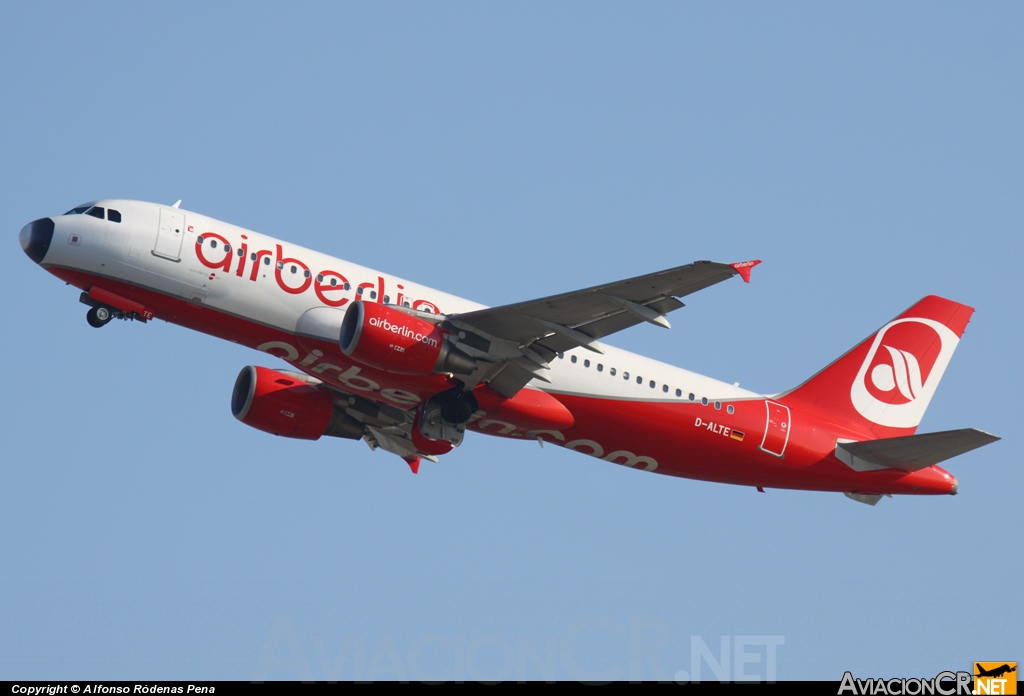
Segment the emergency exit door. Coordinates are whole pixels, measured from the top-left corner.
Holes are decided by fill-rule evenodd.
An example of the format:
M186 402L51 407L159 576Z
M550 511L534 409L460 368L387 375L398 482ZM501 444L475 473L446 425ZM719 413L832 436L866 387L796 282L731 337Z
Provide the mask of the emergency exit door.
M178 210L160 209L159 227L155 245L152 253L156 256L168 259L176 262L180 260L180 254L184 233L184 214Z
M767 420L764 437L760 446L761 450L778 457L783 457L787 445L791 428L790 411L787 406L772 401L766 400Z

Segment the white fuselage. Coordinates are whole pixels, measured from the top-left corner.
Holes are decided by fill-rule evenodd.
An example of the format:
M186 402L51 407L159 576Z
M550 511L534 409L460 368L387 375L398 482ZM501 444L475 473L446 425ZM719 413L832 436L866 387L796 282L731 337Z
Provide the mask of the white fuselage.
M305 333L301 319L313 309L333 306L342 312L352 299L400 304L427 311L452 314L481 309L483 305L410 281L198 214L157 204L123 200L104 200L94 204L121 212L120 224L80 214L57 217L54 239L44 264L49 267L62 267L117 280L290 334ZM761 397L751 391L604 344L604 356L582 349L571 350L552 363L549 385L535 380L530 386L552 392L615 399L666 401L736 400ZM177 241L170 226L180 225ZM395 405L410 405L399 399Z

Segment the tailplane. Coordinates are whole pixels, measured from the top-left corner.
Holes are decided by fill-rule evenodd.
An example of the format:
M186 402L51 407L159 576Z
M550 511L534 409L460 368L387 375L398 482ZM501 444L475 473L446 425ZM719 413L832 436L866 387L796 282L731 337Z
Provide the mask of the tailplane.
M896 437L914 434L974 310L970 307L936 296L930 296L923 299L800 386L778 399L781 403L816 415L829 421L873 437Z
M999 440L997 436L975 429L955 430L854 442L841 440L836 443L835 456L856 471L866 471L891 468L912 472L934 465Z

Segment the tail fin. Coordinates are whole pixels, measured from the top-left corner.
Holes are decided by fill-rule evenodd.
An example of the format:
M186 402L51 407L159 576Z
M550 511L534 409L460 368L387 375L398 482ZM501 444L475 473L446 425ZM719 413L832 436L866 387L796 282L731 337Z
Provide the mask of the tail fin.
M912 434L916 430L974 310L969 307L934 295L923 299L806 382L778 399L782 403L820 416L827 420L876 437L893 437Z

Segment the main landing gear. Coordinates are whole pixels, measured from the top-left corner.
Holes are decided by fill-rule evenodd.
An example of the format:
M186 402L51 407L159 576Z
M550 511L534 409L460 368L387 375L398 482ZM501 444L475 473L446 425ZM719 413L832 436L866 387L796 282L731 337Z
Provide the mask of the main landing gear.
M466 424L479 408L477 400L471 391L464 389L460 382L460 386L435 395L425 402L421 407L418 423L419 432L427 439L433 441L444 441L455 447L459 446L463 440Z
M103 327L113 319L113 314L106 306L97 306L88 310L86 317L88 324L95 328Z

